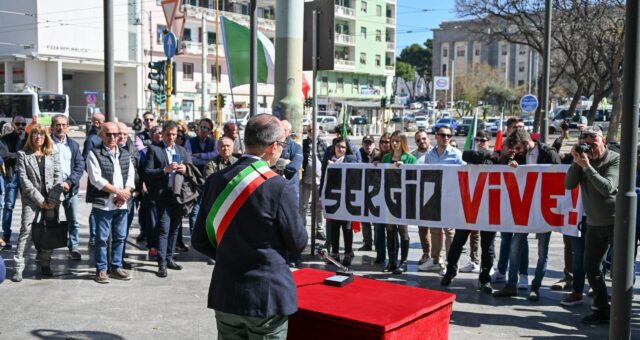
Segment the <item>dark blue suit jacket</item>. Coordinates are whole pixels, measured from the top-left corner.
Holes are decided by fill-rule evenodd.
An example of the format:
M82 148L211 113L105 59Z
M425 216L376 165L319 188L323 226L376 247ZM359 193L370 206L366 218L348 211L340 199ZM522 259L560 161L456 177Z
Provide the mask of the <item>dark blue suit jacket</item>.
M165 143L161 143L157 145L151 145L147 147L147 151L145 155L144 176L144 180L147 186L149 195L156 201L160 201L171 197L172 190L169 186L169 175L164 172L164 168L171 163L167 156ZM176 151L180 156L181 164L192 163L191 156L184 147L175 144Z
M208 214L215 200L232 178L256 160L245 156L232 165L210 176L206 182L201 205L192 236L192 244L195 249L210 257L217 256L209 290L208 307L220 311L238 315L264 318L276 315L291 315L297 311L296 288L285 256L286 252L299 253L305 248L308 236L297 209L297 199L287 180L280 176L270 178L254 191L239 209L228 227L217 248L212 246L206 234L205 223Z

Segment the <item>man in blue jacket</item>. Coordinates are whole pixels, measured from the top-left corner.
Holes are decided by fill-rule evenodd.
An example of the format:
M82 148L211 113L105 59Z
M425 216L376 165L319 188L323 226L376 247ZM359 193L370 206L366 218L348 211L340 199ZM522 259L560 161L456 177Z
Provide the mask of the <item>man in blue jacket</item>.
M285 253L299 253L305 248L308 236L297 209L292 209L297 203L297 199L286 180L269 169L279 158L286 144L284 130L276 116L262 114L251 117L246 126L244 140L246 153L234 164L213 174L207 179L203 193L201 209L197 218L192 239L194 249L216 260L209 291L208 307L215 310L219 339L234 338L255 338L286 339L288 327L288 316L297 311L296 288L290 271L285 260ZM239 193L227 193L231 188L238 189Z
M62 204L65 211L65 215L67 219L69 232L68 242L69 256L72 260L81 260L81 255L78 249L78 244L79 224L76 217L78 209L77 206L79 186L79 181L83 174L85 166L85 162L77 142L67 136L68 126L68 118L62 114L52 117L51 129L52 139L54 143L54 149L58 152L61 162L62 172L64 199Z
M297 199L299 196L299 189L300 171L303 161L303 153L301 145L295 142L291 137L291 125L287 120L282 120L281 123L283 126L285 133L285 141L286 145L283 150L280 158L285 160L286 166L284 167L283 174L285 178L289 180L294 189Z

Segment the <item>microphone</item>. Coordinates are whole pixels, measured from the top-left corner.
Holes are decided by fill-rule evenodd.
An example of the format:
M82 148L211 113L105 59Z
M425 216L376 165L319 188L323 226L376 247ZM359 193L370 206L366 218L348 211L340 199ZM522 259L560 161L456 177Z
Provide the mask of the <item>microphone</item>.
M284 176L284 171L288 163L286 159L281 158L277 160L274 167L275 167L276 173L277 173L282 176Z
M321 259L331 262L333 264L338 267L339 271L345 273L349 272L349 268L345 267L330 256L328 254L327 249L318 246L317 252Z

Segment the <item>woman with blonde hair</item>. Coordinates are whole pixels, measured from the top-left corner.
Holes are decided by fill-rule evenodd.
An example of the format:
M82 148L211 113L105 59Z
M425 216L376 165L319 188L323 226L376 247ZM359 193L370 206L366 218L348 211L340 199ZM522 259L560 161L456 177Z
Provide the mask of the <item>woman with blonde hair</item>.
M54 152L52 138L47 134L45 126L36 123L30 131L23 150L18 151L17 167L20 180L20 186L22 198L22 206L21 227L16 250L14 255L15 273L12 280L18 282L22 281L22 273L25 267L24 253L32 244L31 232L33 224L42 219L56 215L55 210L59 201L53 202L48 202L49 190L62 184L62 175L60 159L58 154ZM38 257L42 276L53 276L50 265L52 250L38 249Z
M407 225L387 224L386 228L387 234L387 245L389 261L384 270L396 274L401 274L407 270L407 260L409 249L409 235ZM408 145L408 139L406 133L401 131L396 131L391 135L390 142L391 147L389 153L385 154L382 159L382 163L392 163L399 167L403 164L416 164L416 158L412 155ZM400 234L400 245L401 257L399 266L397 263L398 249L394 241L396 232Z

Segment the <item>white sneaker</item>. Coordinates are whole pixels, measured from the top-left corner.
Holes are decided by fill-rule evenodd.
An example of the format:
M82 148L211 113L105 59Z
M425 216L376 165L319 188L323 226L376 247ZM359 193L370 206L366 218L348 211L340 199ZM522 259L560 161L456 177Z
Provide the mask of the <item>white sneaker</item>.
M528 276L524 274L521 274L520 273L518 282L517 287L520 290L527 290L529 287L528 280Z
M506 282L506 275L499 272L500 271L495 271L491 276L491 282L493 283L497 283Z
M433 259L429 259L429 261L419 266L419 269L422 271L426 271L437 272L441 270L441 265L437 263L434 263Z
M469 262L463 266L459 269L460 272L467 273L479 273L480 271L480 266L477 264L473 262Z

